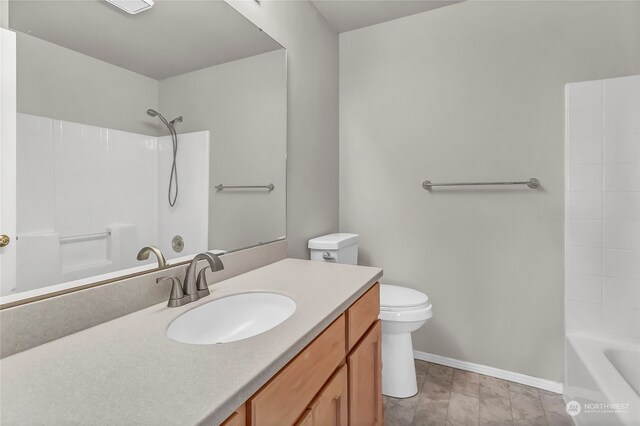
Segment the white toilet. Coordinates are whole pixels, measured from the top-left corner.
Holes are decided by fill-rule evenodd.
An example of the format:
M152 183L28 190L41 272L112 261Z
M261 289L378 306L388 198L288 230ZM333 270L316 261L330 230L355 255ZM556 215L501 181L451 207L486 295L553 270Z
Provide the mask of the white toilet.
M413 289L394 285L382 284L380 288L380 303L381 307L379 317L382 324L382 394L398 398L410 397L418 393L412 343L411 333L423 326L428 319L432 317L432 306L426 294ZM308 246L311 252L311 260L315 260L349 264L357 264L357 245L359 236L356 234L338 233L319 237L309 240Z

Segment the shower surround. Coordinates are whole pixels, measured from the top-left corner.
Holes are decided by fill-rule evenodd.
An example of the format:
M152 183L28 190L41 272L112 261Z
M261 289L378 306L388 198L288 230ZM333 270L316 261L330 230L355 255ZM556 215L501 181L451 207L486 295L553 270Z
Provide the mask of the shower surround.
M17 216L17 284L0 290L5 295L139 266L136 256L139 249L147 245L157 245L168 259L206 250L208 229L209 131L180 134L177 163L180 192L176 206L170 207L167 199L172 153L170 136L156 137L18 113L17 154ZM181 235L185 243L184 251L178 254L172 249L171 240L176 235ZM38 258L39 268L32 268L34 258Z
M565 311L566 346L565 361L565 397L580 403L580 412L574 411L577 424L591 425L640 424L640 76L627 77L567 84L566 90L566 112L567 134L566 142Z

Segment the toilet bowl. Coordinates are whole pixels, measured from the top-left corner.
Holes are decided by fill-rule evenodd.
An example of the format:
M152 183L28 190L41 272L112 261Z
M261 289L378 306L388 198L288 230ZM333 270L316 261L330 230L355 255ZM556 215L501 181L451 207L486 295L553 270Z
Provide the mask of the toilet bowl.
M380 312L379 316L382 326L382 393L388 396L399 398L411 397L418 392L412 343L411 333L422 327L432 315L432 308L427 295L416 290L395 285L383 284L380 287ZM311 260L349 264L357 264L359 234L337 233L322 236L309 240L308 245Z
M424 325L428 319L432 317L432 307L427 295L416 290L395 285L384 284L380 285L380 312L379 316L382 326L382 394L398 398L405 398L413 396L418 392L411 333Z

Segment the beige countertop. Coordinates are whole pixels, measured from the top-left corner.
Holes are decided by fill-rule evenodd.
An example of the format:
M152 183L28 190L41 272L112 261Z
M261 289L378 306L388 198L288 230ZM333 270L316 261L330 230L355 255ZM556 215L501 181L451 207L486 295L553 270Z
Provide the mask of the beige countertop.
M263 385L351 304L382 276L382 269L291 259L287 259L211 285L211 296L179 308L169 308L162 303L42 345L0 360L0 420L3 425L112 424L219 424ZM295 313L286 321L263 334L241 341L212 345L193 345L178 343L166 337L166 329L172 320L190 309L219 298L249 291L268 291L292 297L297 306Z

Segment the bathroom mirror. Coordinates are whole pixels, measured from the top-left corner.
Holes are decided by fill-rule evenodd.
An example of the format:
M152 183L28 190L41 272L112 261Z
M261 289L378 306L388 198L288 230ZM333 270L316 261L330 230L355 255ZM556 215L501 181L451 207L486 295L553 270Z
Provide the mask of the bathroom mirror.
M285 238L286 226L286 50L224 1L156 1L152 7L135 14L119 9L146 2L70 1L34 1L10 0L8 28L16 32L17 54L17 216L15 282L2 282L1 295L4 303L154 269L158 262L152 253L148 260L138 260L138 253L145 245L158 247L171 265L207 250L234 251Z

